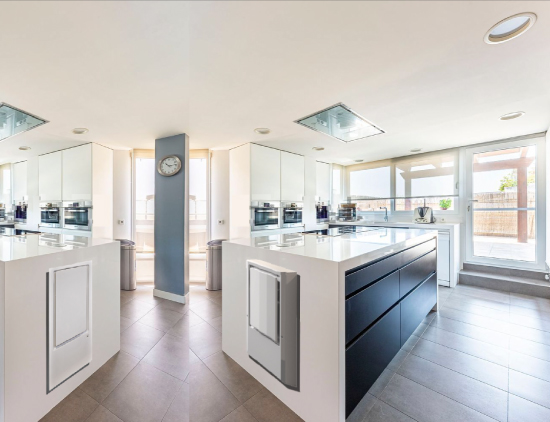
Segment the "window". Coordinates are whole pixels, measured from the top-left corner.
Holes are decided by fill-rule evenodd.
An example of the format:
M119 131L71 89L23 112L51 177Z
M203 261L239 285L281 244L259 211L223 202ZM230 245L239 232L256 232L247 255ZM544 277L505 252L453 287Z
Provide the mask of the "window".
M452 210L457 209L455 195L457 194L456 183L458 179L458 155L456 151L417 155L395 160L395 211L410 211L417 207L426 205L436 210Z
M208 150L191 150L189 162L189 249L190 253L204 253L206 250L208 220L207 216L208 176Z
M391 165L378 167L361 169L360 166L357 170L349 172L349 193L353 202L357 203L357 211L380 211L380 207L385 207L390 208L391 204Z
M136 243L136 251L139 253L154 253L154 209L155 187L155 159L153 150L135 150L134 155L135 159L134 164L135 168L134 172L135 182L135 228L134 239Z

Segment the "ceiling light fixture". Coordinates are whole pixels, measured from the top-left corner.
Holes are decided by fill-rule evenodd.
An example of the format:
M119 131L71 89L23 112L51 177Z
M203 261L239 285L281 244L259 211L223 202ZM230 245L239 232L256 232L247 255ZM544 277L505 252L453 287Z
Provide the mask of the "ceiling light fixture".
M0 102L0 141L2 141L18 134L20 134L49 122L28 112L27 112L5 103Z
M89 129L85 128L76 128L71 131L75 134L79 134L78 135L87 133L88 131L89 133Z
M365 160L359 159L357 159L353 161L357 162L355 163L360 163L364 161Z
M522 111L516 111L518 112L514 112L510 113L500 116L500 120L506 121L518 118L524 115L526 113Z
M313 147L312 149L316 151L322 151L326 148L322 147Z
M25 146L21 146L20 145L19 150L26 151L31 150L31 147Z
M489 44L497 44L505 42L515 38L523 34L533 26L537 19L537 15L530 12L524 12L509 17L499 22L489 29L484 37L484 41Z
M259 133L257 134L265 135L270 133L270 129L268 128L257 128L253 130L255 131L253 132Z
M421 152L422 149L420 148L413 148L415 149L411 149L410 152L412 153L416 153Z

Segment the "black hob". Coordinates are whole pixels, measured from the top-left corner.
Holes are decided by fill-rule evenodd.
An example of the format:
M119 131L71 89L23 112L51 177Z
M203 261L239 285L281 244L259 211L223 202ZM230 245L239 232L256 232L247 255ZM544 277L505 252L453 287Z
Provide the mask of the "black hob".
M40 232L35 231L25 230L10 228L0 227L0 235L5 236L24 236L28 234L40 234Z
M351 226L343 226L326 229L315 230L307 231L303 232L303 234L310 234L320 236L324 236L335 237L347 234L366 232L380 229L375 227L370 227L350 225Z

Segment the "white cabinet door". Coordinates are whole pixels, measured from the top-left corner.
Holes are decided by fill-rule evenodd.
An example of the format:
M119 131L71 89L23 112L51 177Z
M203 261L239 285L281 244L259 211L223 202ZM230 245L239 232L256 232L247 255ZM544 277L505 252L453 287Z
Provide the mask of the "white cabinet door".
M316 196L320 201L325 202L330 201L331 197L330 187L331 183L330 164L325 163L317 161L316 164Z
M251 201L280 201L281 187L281 155L279 150L254 144L251 144L251 158L250 162L251 174Z
M41 201L62 201L62 151L58 151L50 154L39 156L39 196Z
M281 151L281 201L303 201L304 197L305 177L305 161L304 156Z
M438 236L437 259L437 277L439 281L447 282L446 286L450 281L450 234L446 232L439 231Z
M16 204L23 201L27 199L27 161L22 162L18 162L13 165L13 200Z
M62 199L68 201L75 200L92 200L92 144L88 144L77 147L68 149L62 151L63 172L62 177Z

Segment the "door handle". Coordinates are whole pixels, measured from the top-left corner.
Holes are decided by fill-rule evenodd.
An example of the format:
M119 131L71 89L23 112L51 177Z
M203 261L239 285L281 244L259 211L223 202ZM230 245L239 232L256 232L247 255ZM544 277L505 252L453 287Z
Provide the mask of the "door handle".
M469 200L470 203L474 202L478 202L478 200L472 199ZM468 213L471 209L471 205L468 205L467 209L468 211Z

